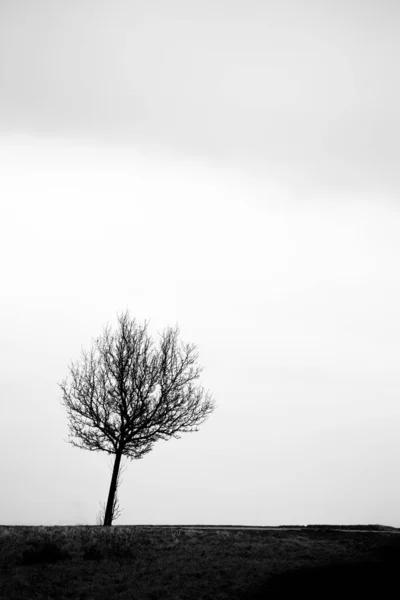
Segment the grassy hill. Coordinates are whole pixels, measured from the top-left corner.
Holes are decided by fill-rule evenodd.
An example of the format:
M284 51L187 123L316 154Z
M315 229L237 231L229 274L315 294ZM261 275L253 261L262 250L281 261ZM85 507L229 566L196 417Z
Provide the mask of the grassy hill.
M371 591L383 597L394 581L400 556L400 537L398 529L382 526L352 526L318 525L290 529L284 528L237 529L233 527L175 526L114 526L110 528L94 526L30 527L0 527L0 599L95 600L236 600L294 597L304 592L308 598L353 598Z

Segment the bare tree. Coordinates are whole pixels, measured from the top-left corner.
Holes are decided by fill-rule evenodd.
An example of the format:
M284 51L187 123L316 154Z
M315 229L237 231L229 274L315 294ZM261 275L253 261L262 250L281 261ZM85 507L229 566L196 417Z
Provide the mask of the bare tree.
M92 451L102 451L115 455L114 464L104 518L104 526L111 526L121 460L123 456L131 459L139 459L152 450L154 443L161 439L180 438L179 433L197 431L199 426L215 408L214 400L197 382L203 369L197 365L198 356L195 345L183 343L178 340L179 329L169 327L160 335L160 342L157 349L147 332L147 323L140 325L125 312L118 316L118 328L114 334L108 325L96 341L89 352L82 350L82 361L70 364L68 377L59 384L63 394L62 402L66 408L69 420L70 441L74 446Z

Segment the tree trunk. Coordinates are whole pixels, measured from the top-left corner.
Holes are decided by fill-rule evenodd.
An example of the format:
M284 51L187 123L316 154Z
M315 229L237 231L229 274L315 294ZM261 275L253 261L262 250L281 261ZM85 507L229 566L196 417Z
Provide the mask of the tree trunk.
M113 517L113 508L115 496L117 490L117 486L118 476L122 454L122 450L119 449L116 454L113 469L106 510L105 513L103 526L111 526Z

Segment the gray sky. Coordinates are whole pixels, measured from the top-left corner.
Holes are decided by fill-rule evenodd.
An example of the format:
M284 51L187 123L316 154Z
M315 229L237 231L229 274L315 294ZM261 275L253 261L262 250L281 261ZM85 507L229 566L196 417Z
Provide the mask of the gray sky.
M178 322L183 340L198 343L204 384L213 392L219 408L198 433L158 444L144 460L128 463L121 491L122 523L378 523L400 526L399 434L400 283L399 142L399 9L396 1L340 2L170 1L2 1L0 5L0 179L2 279L0 337L2 419L0 425L1 522L36 524L93 523L110 486L109 458L67 446L67 423L57 384L67 373L68 363L126 307L139 321L149 317L151 333Z

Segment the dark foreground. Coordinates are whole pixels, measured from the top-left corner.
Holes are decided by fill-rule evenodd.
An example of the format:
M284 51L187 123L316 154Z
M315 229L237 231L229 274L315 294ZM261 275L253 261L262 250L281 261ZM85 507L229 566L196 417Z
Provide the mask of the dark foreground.
M397 589L400 572L400 536L398 530L381 528L375 531L361 527L362 531L331 528L259 529L115 526L109 529L95 526L69 527L0 527L0 599L142 600L241 600L304 597L311 598L356 598L368 593L384 598Z

